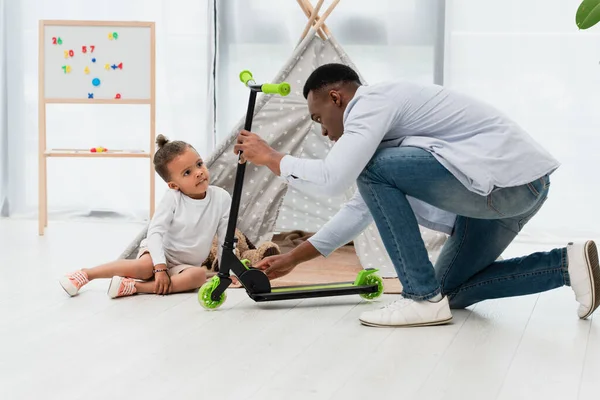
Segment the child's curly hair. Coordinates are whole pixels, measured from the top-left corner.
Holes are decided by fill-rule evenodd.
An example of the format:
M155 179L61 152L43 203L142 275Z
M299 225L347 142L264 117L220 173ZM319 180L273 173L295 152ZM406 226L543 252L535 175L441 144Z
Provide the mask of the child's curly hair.
M168 165L173 159L182 154L188 149L193 149L193 146L183 141L171 141L162 134L159 134L156 139L156 143L159 147L154 156L153 161L156 171L163 180L167 183L171 178L168 169Z

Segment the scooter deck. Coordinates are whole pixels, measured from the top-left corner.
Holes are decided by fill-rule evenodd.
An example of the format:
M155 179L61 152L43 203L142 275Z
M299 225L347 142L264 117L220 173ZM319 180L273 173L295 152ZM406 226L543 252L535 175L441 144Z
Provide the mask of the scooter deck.
M354 282L341 282L337 283L321 284L308 285L288 286L272 288L270 292L262 293L248 293L253 300L258 302L269 301L297 299L304 298L311 298L359 294L376 293L379 289L377 285L355 285Z

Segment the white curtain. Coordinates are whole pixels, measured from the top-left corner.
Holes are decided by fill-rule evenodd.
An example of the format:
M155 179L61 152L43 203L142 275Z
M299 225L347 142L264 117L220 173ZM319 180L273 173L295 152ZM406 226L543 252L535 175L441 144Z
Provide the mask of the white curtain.
M447 0L446 29L445 84L477 96L499 107L515 119L562 162L561 168L553 175L549 199L537 217L525 229L539 240L544 237L570 240L579 237L600 237L600 210L596 203L600 196L598 151L600 147L600 65L600 25L580 32L575 25L575 14L581 0Z
M7 76L5 51L6 45L6 23L5 0L0 0L0 216L8 216L7 188L8 178L8 162L7 143L8 139L7 112L7 103L6 78Z
M7 135L0 136L0 149L4 161L8 153L7 164L0 164L9 170L1 170L8 178L8 198L11 216L36 216L38 200L38 125L37 121L38 93L38 23L40 19L135 20L156 21L156 55L157 133L163 133L171 138L189 141L205 156L213 148L211 88L209 82L213 61L210 51L213 47L212 2L199 0L105 0L98 2L75 0L8 0L0 28L6 33L6 46L0 50L0 72L5 58L7 88L2 90L4 72L0 74L0 90L7 102ZM128 217L147 218L149 207L148 159L48 159L48 204L51 218L61 215L84 215L106 212ZM47 125L48 147L63 148L103 146L109 148L148 148L149 122L149 107L129 105L48 105L47 110ZM167 188L157 175L157 199ZM0 118L5 105L0 95ZM8 150L3 147L8 142Z
M443 9L443 0L378 0L367 3L363 0L342 0L326 20L327 26L369 83L398 78L429 82L439 81L436 67L442 67L440 56L443 49L443 19L440 13ZM245 114L248 94L238 78L240 71L249 69L258 81L265 82L272 79L289 58L308 20L295 0L219 0L217 4L218 25L217 114L217 136L221 141L230 134L233 127ZM324 1L320 12L321 16L333 1ZM318 3L312 0L313 7Z

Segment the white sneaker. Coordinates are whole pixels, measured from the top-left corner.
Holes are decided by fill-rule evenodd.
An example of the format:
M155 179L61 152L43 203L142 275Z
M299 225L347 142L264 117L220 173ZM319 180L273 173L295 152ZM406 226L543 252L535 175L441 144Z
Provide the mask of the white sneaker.
M575 244L569 243L567 247L568 267L568 271L570 278L571 287L575 294L576 299L580 304L578 311L578 315L581 319L585 319L591 315L600 304L600 270L597 247L594 242L590 240L584 243Z
M395 301L380 309L376 310L363 312L359 318L362 324L370 326L381 327L409 327L439 325L444 324L452 320L452 316L447 297L443 297L440 301L436 302L432 301L417 301L405 298Z

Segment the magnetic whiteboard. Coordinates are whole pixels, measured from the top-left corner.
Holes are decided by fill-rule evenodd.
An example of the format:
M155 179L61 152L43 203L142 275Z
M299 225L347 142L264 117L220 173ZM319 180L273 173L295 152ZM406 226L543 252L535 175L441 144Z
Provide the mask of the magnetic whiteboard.
M102 23L90 22L91 25L75 25L67 20L64 25L55 24L43 25L43 45L44 99L104 99L143 100L150 99L152 93L153 33L153 25L146 23L134 26L125 26L118 23L114 25L95 25Z

